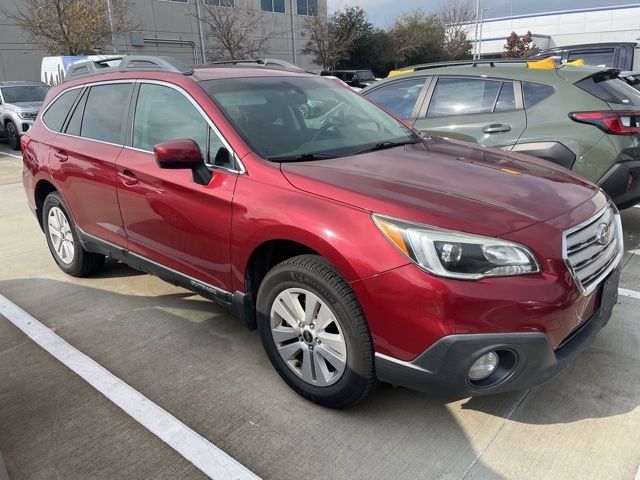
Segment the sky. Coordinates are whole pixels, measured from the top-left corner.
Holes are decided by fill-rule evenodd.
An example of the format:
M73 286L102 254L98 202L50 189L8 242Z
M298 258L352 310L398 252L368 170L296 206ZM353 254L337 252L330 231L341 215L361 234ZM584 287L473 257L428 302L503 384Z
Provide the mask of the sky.
M529 0L481 0L481 8L492 8L490 12L485 12L485 18L492 18L508 16L512 14L517 15L537 13L570 9L632 4L637 3L632 0L540 0L533 1ZM397 16L404 11L420 7L428 11L435 11L445 0L328 0L329 11L334 11L348 5L358 5L365 9L369 15L371 21L377 26L384 27L391 25ZM475 0L470 1L475 7Z

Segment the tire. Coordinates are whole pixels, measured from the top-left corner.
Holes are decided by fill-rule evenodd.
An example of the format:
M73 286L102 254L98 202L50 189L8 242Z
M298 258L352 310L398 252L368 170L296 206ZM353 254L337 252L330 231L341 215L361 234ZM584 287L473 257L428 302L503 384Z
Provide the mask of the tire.
M260 286L257 298L257 321L263 345L270 361L283 380L296 392L310 401L330 408L344 408L355 404L365 398L377 384L374 368L374 351L370 332L362 308L350 287L329 262L316 255L302 255L287 260L274 267L265 277Z
M18 133L17 127L15 125L12 121L8 121L5 126L5 134L8 140L9 145L11 149L16 150L20 150L20 137Z
M82 247L77 234L74 221L61 197L58 192L52 192L45 199L42 210L42 222L49 250L60 269L71 276L82 277L99 270L104 265L105 255L89 252Z

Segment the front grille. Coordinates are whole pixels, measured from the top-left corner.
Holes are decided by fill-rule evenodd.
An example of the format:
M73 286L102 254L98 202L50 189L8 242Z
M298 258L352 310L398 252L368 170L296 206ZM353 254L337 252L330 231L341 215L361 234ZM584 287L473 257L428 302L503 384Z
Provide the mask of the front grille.
M585 295L591 293L600 283L617 265L623 254L623 242L621 225L619 215L612 206L608 206L585 222L569 230L564 233L564 258L578 286ZM602 231L606 229L611 233L608 237L603 238Z

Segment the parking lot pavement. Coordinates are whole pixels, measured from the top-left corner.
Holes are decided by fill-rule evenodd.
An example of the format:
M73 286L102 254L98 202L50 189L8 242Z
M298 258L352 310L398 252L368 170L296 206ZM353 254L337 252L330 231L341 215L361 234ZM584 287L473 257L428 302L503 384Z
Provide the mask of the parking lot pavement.
M0 144L0 216L3 233L0 249L0 292L86 355L263 478L282 479L383 479L590 478L633 479L640 462L640 330L637 319L640 300L622 295L613 317L592 346L568 370L550 382L530 391L446 403L425 394L383 385L363 404L345 411L327 410L301 399L283 383L267 361L256 332L248 332L225 311L193 294L113 262L97 277L78 279L63 275L51 260L44 238L26 204L20 181L20 163L16 158L3 156ZM0 447L12 480L24 478L200 478L200 472L0 316ZM628 253L621 287L640 291L640 212L639 208L623 212Z

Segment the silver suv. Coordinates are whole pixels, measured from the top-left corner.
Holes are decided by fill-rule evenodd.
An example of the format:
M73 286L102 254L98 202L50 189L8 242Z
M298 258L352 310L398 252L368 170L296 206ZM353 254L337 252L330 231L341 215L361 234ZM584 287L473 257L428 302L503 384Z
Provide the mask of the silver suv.
M0 82L0 133L8 139L9 144L12 149L16 150L20 150L20 137L32 127L34 121L50 87L42 82L13 81Z

